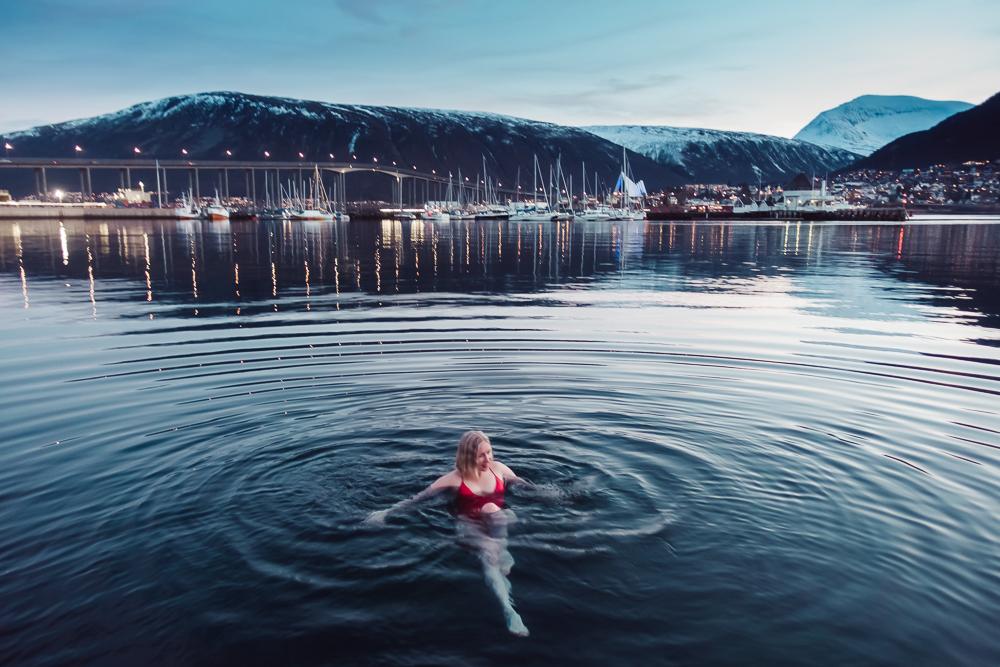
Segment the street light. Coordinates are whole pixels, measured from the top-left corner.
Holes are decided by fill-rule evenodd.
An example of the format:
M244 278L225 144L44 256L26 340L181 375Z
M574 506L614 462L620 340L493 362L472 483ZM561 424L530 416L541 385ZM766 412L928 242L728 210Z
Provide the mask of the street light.
M227 157L232 157L232 152L230 149L226 149L225 153Z
M329 158L332 160L336 159L335 158L334 154L330 153L329 154Z
M270 158L271 155L269 151L265 150L263 152L265 159Z
M304 159L304 154L300 151L299 153L298 151L298 156L300 159Z
M141 149L138 147L133 147L133 150L134 154L141 154Z
M83 152L83 148L79 145L75 145L74 148L75 152L77 153L81 153Z
M64 195L64 192L60 189L56 189L53 193L57 200L61 203Z
M188 154L188 152L186 148L183 148L181 149L181 153L183 156L187 156Z

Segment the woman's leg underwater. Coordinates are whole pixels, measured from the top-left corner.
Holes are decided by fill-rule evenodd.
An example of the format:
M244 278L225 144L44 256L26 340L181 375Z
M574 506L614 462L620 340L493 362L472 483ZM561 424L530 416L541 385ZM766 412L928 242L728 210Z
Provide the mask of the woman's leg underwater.
M511 593L511 585L507 577L513 564L513 559L507 549L507 527L514 517L510 510L502 510L494 504L490 503L483 507L483 526L476 529L476 544L483 567L485 580L500 602L508 629L511 633L520 636L528 636L528 630L520 616L514 608Z

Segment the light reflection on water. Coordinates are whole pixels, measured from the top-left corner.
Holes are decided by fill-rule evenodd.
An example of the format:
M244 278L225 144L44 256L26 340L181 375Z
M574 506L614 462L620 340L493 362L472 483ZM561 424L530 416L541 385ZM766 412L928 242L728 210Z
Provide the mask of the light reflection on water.
M541 663L628 664L651 659L682 664L989 664L997 661L1000 437L1000 225L967 223L891 225L639 223L371 222L304 224L38 221L0 224L0 364L6 419L0 422L0 595L8 603L0 654L18 664L94 663L397 664ZM557 499L512 496L520 520L510 535L515 596L532 638L509 640L473 556L455 543L453 519L435 503L375 531L359 524L362 516L415 492L447 468L459 433L475 426L491 434L498 459L557 493Z

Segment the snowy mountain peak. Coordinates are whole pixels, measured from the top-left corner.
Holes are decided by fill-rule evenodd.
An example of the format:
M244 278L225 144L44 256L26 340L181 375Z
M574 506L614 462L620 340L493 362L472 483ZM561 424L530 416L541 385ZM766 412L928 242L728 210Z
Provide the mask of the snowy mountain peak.
M903 135L927 129L956 113L969 109L974 105L960 101L940 101L901 95L864 95L819 114L793 138L866 155Z
M757 133L665 126L589 126L584 129L645 156L663 165L678 168L687 173L693 182L708 183L731 182L783 182L796 173L827 173L852 162L859 156L839 149L832 149L801 141Z

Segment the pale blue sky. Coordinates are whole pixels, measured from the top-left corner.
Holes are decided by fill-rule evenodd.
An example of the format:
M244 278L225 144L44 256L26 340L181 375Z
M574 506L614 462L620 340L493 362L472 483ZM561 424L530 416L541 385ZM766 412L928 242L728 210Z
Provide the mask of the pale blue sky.
M0 131L110 112L136 102L184 93L227 90L337 102L482 110L569 124L662 124L752 131L791 136L819 112L862 94L905 94L978 103L1000 90L1000 4L994 0L813 2L702 0L696 2L464 0L244 0L240 2L144 0L9 0L3 4L3 38L0 44Z

